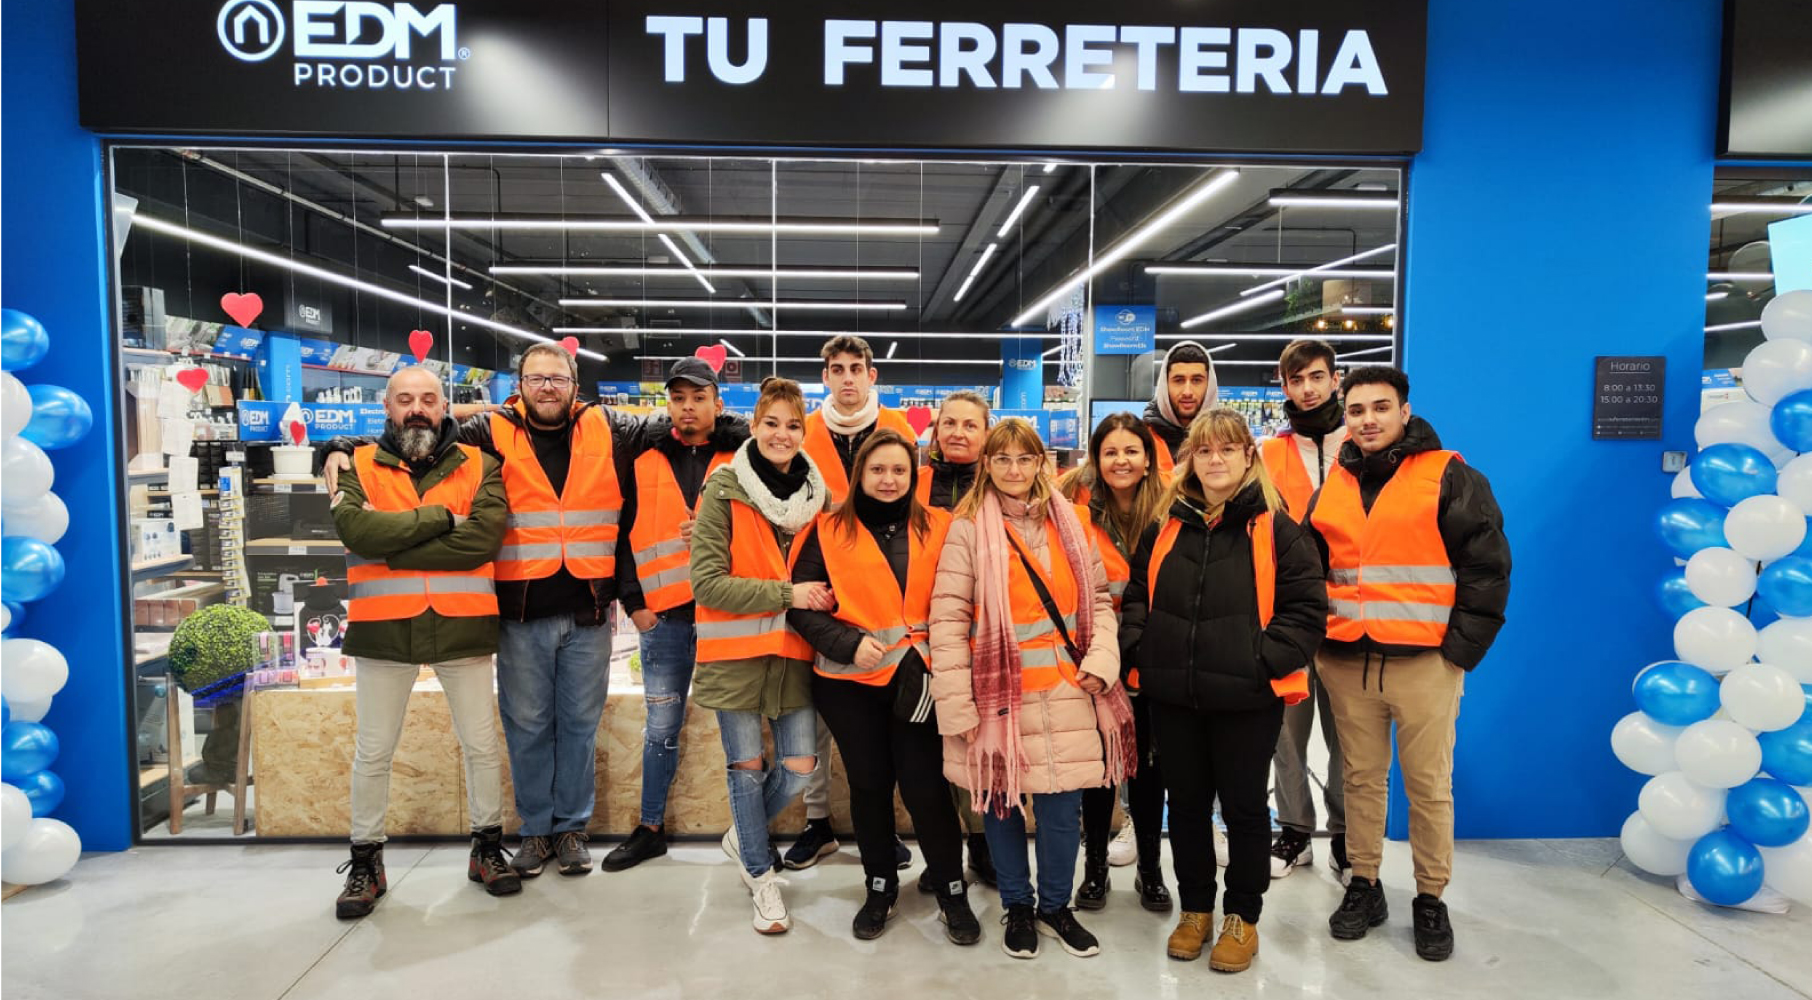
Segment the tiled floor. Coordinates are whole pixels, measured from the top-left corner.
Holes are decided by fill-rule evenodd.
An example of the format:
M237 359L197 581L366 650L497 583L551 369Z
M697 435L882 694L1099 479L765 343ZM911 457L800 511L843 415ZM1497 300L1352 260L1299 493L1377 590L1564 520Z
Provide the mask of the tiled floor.
M848 924L861 896L860 870L851 847L813 870L789 876L795 928L782 938L762 938L749 929L747 893L717 846L689 844L631 872L568 878L544 874L517 897L493 900L464 878L464 848L395 846L387 852L391 889L372 918L344 924L331 917L343 850L326 847L159 847L88 857L62 883L30 890L0 905L4 961L0 989L6 997L285 1000L326 997L527 998L602 997L664 998L961 997L1010 998L1260 996L1432 998L1494 997L1763 1000L1812 996L1812 909L1771 917L1702 907L1622 863L1615 841L1472 841L1461 845L1449 898L1458 937L1457 955L1444 965L1419 961L1410 946L1408 848L1391 843L1384 873L1393 919L1361 943L1334 943L1324 924L1340 893L1326 869L1305 870L1272 885L1261 930L1262 950L1251 972L1229 976L1164 957L1170 919L1137 909L1130 869L1117 869L1108 910L1082 918L1102 938L1102 955L1078 960L1049 947L1034 961L1013 961L999 951L998 900L976 893L986 935L978 947L959 949L944 941L932 901L906 887L899 916L879 941L857 942Z

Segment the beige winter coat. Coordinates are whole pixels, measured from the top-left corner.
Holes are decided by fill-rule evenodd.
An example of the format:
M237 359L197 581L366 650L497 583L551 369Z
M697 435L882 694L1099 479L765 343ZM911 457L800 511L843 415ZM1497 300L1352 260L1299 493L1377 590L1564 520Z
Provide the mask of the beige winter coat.
M976 611L976 524L971 518L954 521L939 560L930 608L930 631L932 687L939 730L944 736L945 777L961 787L970 781L965 764L968 744L961 736L980 725L971 684L970 630ZM1105 782L1104 752L1091 696L1067 681L1048 691L1026 694L1021 707L1021 745L1029 767L1021 779L1022 792L1044 794L1102 786ZM1093 635L1079 668L1112 684L1119 679L1120 663L1116 618L1100 553L1091 547L1090 572L1093 600ZM1048 569L1057 543L1044 518L1008 518L1038 563Z

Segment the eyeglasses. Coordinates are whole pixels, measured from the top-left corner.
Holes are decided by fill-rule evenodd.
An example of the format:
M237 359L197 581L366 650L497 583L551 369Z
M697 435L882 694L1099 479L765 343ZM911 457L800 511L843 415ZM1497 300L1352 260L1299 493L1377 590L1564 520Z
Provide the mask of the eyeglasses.
M997 470L1004 471L1015 468L1028 471L1037 468L1042 462L1042 457L1030 454L1013 455L997 454L990 458L991 467Z
M530 375L522 377L521 382L524 387L531 389L550 387L560 390L564 390L571 387L574 383L573 378L566 376L557 376Z
M1246 449L1242 445L1231 444L1229 445L1208 445L1202 446L1195 450L1190 457L1194 459L1208 459L1212 457L1219 457L1225 460L1229 460L1238 455L1244 454Z

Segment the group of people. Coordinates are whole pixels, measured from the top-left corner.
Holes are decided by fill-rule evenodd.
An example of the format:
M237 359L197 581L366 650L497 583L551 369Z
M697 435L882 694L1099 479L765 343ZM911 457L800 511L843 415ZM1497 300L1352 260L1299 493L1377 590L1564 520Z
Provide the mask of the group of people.
M1030 959L1046 936L1071 955L1096 955L1100 944L1075 915L1107 903L1112 815L1122 792L1141 905L1181 913L1167 953L1232 973L1251 966L1267 884L1311 860L1315 815L1304 758L1317 704L1331 758L1326 790L1331 860L1347 889L1328 924L1335 939L1357 939L1388 917L1379 876L1393 729L1409 802L1415 949L1430 961L1450 956L1454 935L1441 896L1452 868L1452 753L1461 687L1502 627L1510 557L1490 485L1410 412L1408 378L1387 366L1337 373L1334 350L1318 340L1292 342L1279 361L1291 430L1261 444L1238 412L1217 406L1214 365L1199 343L1172 347L1145 415L1112 415L1090 435L1087 463L1058 479L1036 430L1022 419L993 420L982 396L957 392L937 409L927 465L904 414L879 406L872 352L858 336L837 336L824 345L826 402L810 411L796 382L766 379L750 422L724 414L714 370L695 358L672 366L666 413L640 419L576 400L576 363L559 347L535 344L522 355L519 398L456 424L431 372L411 367L390 379L386 434L375 442L337 441L324 467L349 565L348 655L358 657L352 853L336 912L362 917L386 890L381 848L389 766L418 664L439 672L464 755L473 832L469 878L502 895L554 864L563 875L589 872L595 738L605 699L612 601L620 601L639 633L647 705L640 824L599 866L617 872L666 853L665 814L688 698L718 716L732 821L722 844L751 893L753 929L778 934L791 926L780 871L808 867L839 848L828 809L831 744L842 758L866 894L851 923L856 938L878 938L899 908L899 873L911 859L894 826L896 788L926 862L918 890L934 897L948 939L965 946L982 938L963 868L999 890L1005 952ZM489 669L492 650L522 840L506 858ZM808 825L783 856L768 836L772 819L803 794ZM1225 826L1223 918L1213 943L1219 815ZM1166 800L1178 899L1173 902L1159 863ZM1273 839L1268 787L1275 759L1280 831Z

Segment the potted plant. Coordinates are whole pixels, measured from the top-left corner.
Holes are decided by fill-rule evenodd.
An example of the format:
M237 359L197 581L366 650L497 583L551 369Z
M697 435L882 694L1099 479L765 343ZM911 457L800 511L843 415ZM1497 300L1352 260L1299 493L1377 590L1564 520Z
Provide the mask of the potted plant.
M234 781L238 755L241 685L234 680L257 665L257 634L271 628L264 615L227 603L201 608L187 617L175 630L169 652L170 667L180 688L198 696L197 703L213 706L213 726L203 744L199 783L227 785ZM178 738L172 733L172 748Z

